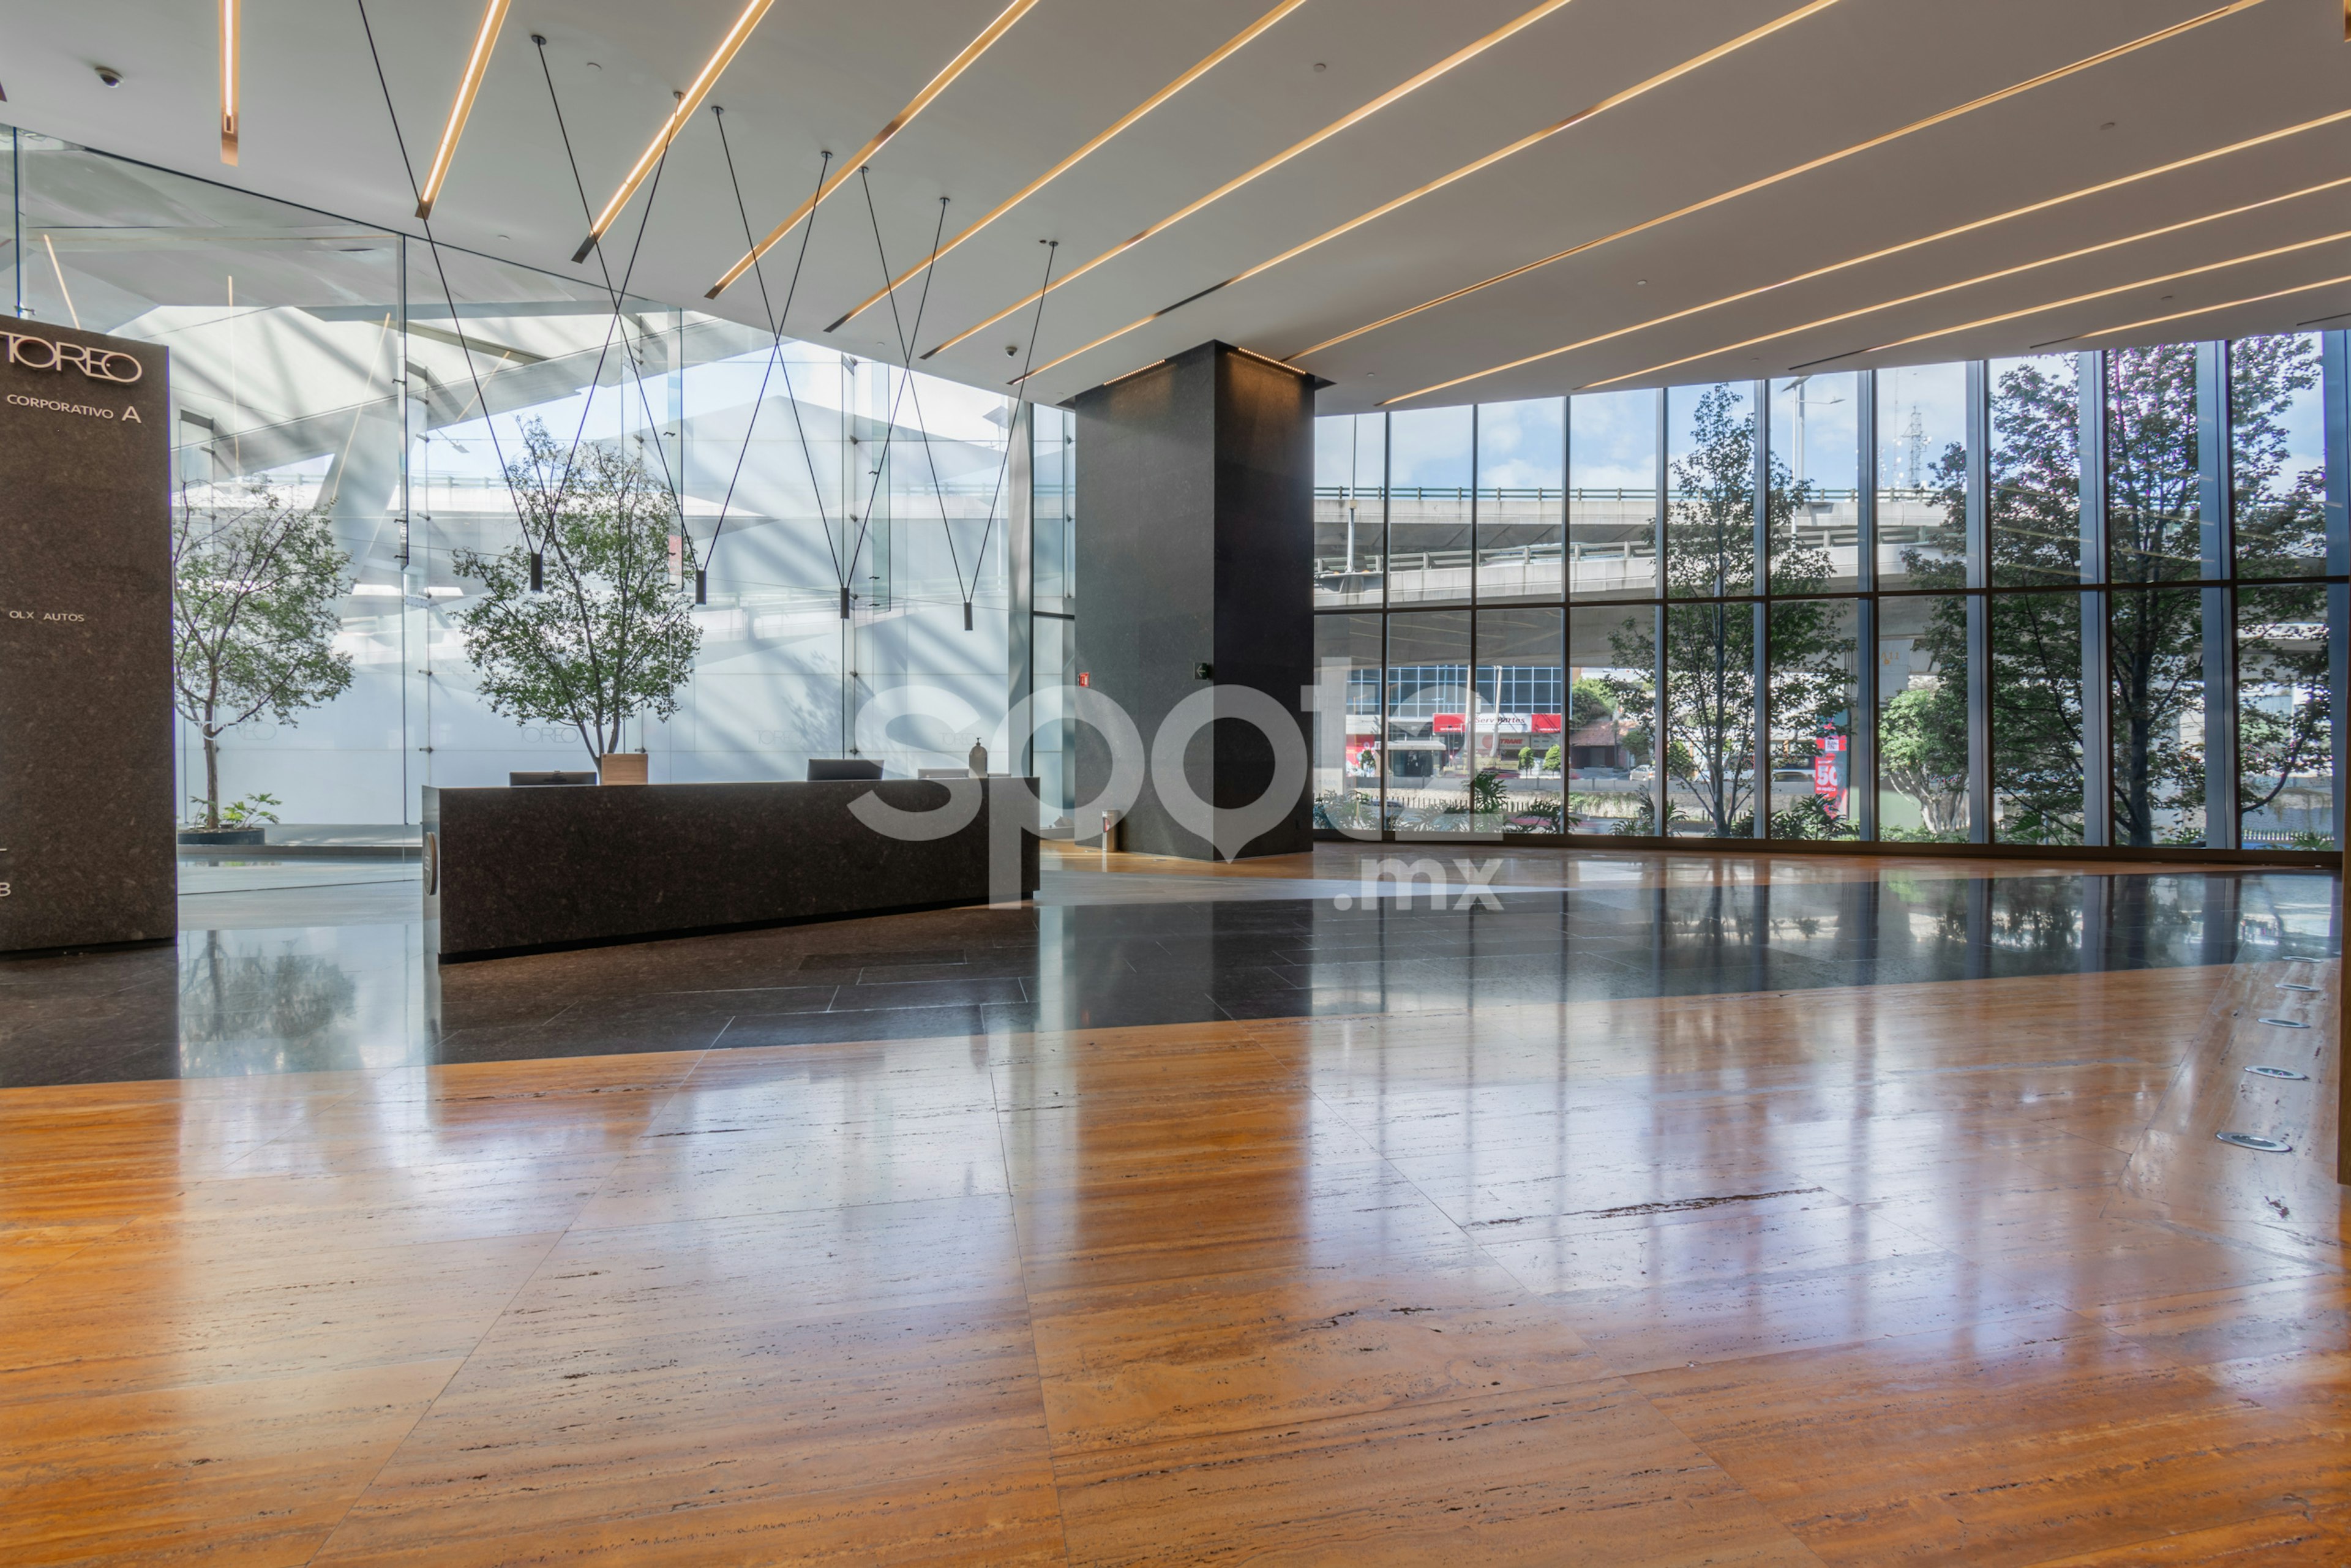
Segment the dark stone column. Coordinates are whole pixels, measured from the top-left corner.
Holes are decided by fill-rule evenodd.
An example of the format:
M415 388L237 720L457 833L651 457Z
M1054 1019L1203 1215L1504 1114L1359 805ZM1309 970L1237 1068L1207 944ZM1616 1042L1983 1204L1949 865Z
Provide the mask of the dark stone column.
M170 418L166 352L155 346L29 319L0 319L0 951L169 939L177 931L171 685Z
M1301 722L1301 690L1311 681L1314 379L1212 341L1076 398L1077 668L1134 719L1146 748L1176 703L1211 684L1257 688ZM1262 796L1274 769L1270 744L1259 730L1240 721L1218 720L1193 741L1186 761L1195 791L1221 809L1247 806ZM1214 847L1173 820L1148 786L1123 825L1125 850L1211 860ZM1303 793L1287 820L1246 844L1244 855L1297 852L1311 844L1311 802ZM1078 729L1079 799L1100 791L1110 769L1106 746L1091 727Z

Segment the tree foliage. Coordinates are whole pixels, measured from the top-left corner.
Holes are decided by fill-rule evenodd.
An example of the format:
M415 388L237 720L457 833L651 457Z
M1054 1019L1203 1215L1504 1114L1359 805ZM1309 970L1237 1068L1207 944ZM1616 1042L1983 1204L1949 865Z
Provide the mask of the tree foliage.
M2195 346L2115 350L2106 360L2107 691L2113 841L2128 845L2204 840L2204 601L2200 591L2165 586L2204 576ZM1989 596L1991 778L2001 842L2079 842L2083 836L2084 717L2080 414L2074 356L2022 361L2001 371L1992 392L1988 578L1994 589L2049 591ZM1954 591L1931 604L1918 642L1928 670L1886 707L1881 776L1919 803L1929 837L1965 837L1967 607L1965 452L1954 444L1937 464L1935 502L1941 519L1925 544L1904 552L1912 587ZM2284 335L2232 345L2230 434L2241 573L2265 576L2323 562L2323 474L2289 475L2285 416L2294 396L2316 383L2316 355L2308 339ZM2240 712L2243 813L2261 810L2327 755L2324 643L2306 631L2324 615L2279 598L2309 590L2241 590L2241 672L2288 695Z
M1756 805L1755 668L1757 607L1750 597L1756 592L1756 420L1731 386L1719 385L1703 393L1692 413L1690 451L1673 462L1667 526L1666 589L1669 599L1714 601L1669 604L1666 619L1667 691L1663 711L1668 774L1697 798L1709 835L1751 836ZM1774 599L1765 614L1771 710L1792 762L1809 763L1816 737L1849 729L1854 639L1840 623L1838 606L1825 600ZM1769 586L1774 596L1820 593L1832 575L1827 551L1799 539L1794 523L1812 493L1775 453L1769 460L1766 512ZM1658 719L1658 697L1650 681L1626 677L1610 682L1618 710L1644 732ZM1631 622L1609 637L1615 664L1638 671L1655 667L1656 644L1650 632ZM1849 831L1816 806L1786 812L1786 836L1826 836Z
M252 486L199 507L184 491L172 524L174 706L202 737L206 775L202 827L220 829L218 737L232 728L261 716L290 724L298 711L329 701L350 686L353 661L333 646L348 559L334 540L330 522L319 509L293 507L274 488Z
M507 467L508 482L528 513L528 538L496 555L459 550L455 563L457 575L481 583L480 596L455 617L484 700L493 711L517 721L568 725L577 731L592 759L621 749L622 723L643 713L666 718L678 708L677 693L691 675L701 638L684 584L696 567L689 545L681 541L680 574L674 580L670 549L677 510L673 497L638 458L601 444L569 454L535 420L525 430L525 453ZM532 590L533 544L543 557L543 591Z

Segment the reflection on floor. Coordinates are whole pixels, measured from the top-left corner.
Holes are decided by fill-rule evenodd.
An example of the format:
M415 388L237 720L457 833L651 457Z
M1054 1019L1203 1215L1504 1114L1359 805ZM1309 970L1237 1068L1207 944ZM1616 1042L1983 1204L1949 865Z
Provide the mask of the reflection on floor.
M2343 1190L2333 1186L2334 879L1957 862L1521 853L1490 873L1499 907L1365 900L1351 846L1226 876L1169 862L1062 861L1032 909L955 912L455 967L434 987L415 951L413 867L218 866L187 888L181 948L1 966L0 1166L0 1455L12 1564L188 1556L273 1563L1479 1561L1876 1564L2341 1563L2351 1559L2351 1324ZM2221 1129L2281 1136L2289 1155L2220 1145Z
M1392 864L1427 862L1422 879L1364 883L1363 852L1329 845L1315 853L1219 869L1189 862L1076 854L1050 862L1033 906L957 909L442 967L423 961L415 866L380 862L209 864L187 873L179 948L0 962L0 1085L392 1067L444 1062L1313 1016L1453 1012L1516 1004L1772 990L2332 956L2331 878L2304 873L2157 870L2099 873L2022 862L1523 852L1483 860L1398 848Z

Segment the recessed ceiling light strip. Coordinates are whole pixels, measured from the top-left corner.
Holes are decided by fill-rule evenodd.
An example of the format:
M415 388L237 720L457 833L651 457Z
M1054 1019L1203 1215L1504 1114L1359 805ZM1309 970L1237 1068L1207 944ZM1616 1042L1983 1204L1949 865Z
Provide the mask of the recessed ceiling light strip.
M2264 0L2231 0L2216 9L1857 143L1723 192L1604 235L1599 236L1437 297L1324 340L1288 357L1294 361L1513 278L1770 187L2138 51L2262 4Z
M2337 285L2351 284L2351 274L2318 281L2084 333L2055 341L2080 341L2132 332L2189 318L2273 300Z
M1902 253L2309 131L2351 120L2349 109L2207 151L1823 266L1771 283L1747 289L1493 366L1404 394L1389 402L1405 401L1583 350Z
M672 111L595 220L572 258L574 265L583 261L623 209L631 197L695 111L774 1L751 0L684 92L676 99Z
M444 132L423 183L414 215L421 220L429 218L449 169L511 0L487 0L480 26L456 89Z
M843 161L841 174L827 179L811 197L803 201L705 292L706 298L716 298L746 273L768 250L813 211L883 146L910 123L1034 6L1038 0L1014 0L968 45L943 68L914 99L854 153Z
M1299 7L1307 0L1283 0L1249 26L1045 172L944 244L938 255L946 256L1146 116ZM833 332L885 298L892 289L904 286L932 263L926 260L907 270L823 329Z
M2248 214L2262 209L2351 185L2351 176L2345 177L2022 263L1719 346L1588 384L1595 388L1653 376L1686 365L2039 269ZM1458 384L1468 377L1399 396L1388 402L1402 402Z
M1061 287L1177 224L1347 129L1436 80L1565 5L1572 0L1542 0L1541 4L1441 60L1093 258L1068 271L1050 287ZM925 360L963 342L978 332L1034 303L1040 296L1032 293L924 353Z
M2351 240L2351 229L2310 239L2051 301L1881 343L1834 357L1840 359L1900 348L2006 322L2063 308L2306 250L2313 247Z
M240 85L240 0L219 0L220 98L220 157L225 165L237 165L239 156L238 135Z
M1417 200L1739 50L1838 2L1834 0L1812 0L1800 7L1539 130L1224 280L1198 291L1047 363L1029 374L1041 374L1209 295L1264 273Z

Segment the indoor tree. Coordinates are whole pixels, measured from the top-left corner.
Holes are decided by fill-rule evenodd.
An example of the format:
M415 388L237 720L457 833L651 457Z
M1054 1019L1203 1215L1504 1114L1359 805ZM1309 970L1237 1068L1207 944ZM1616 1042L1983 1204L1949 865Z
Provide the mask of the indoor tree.
M352 660L332 645L340 626L336 602L346 591L347 557L335 542L329 517L317 508L291 507L277 490L259 486L227 493L210 486L211 502L199 507L184 490L172 524L174 706L202 737L205 774L202 828L216 831L223 825L219 784L219 738L225 731L263 716L291 724L295 713L339 696L352 681Z
M621 748L622 723L642 713L666 718L678 709L677 693L691 675L701 639L685 588L697 564L681 535L675 499L638 457L601 443L567 452L536 420L525 428L525 452L507 467L507 478L525 518L525 538L496 555L461 549L453 562L457 576L480 583L480 595L455 617L484 700L492 710L517 722L569 725L595 762ZM681 556L672 559L672 536L679 536Z

